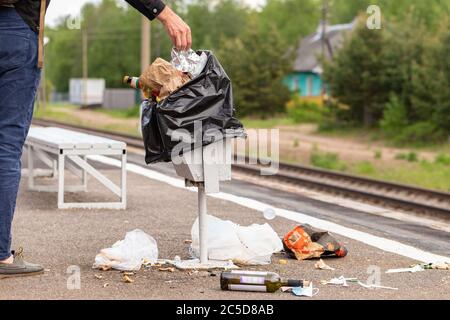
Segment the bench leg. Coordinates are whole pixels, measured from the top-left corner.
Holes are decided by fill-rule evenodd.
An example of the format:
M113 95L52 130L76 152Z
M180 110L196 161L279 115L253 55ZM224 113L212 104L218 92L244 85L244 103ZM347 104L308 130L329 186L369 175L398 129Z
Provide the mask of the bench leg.
M58 175L58 164L57 160L52 160L52 178L55 179Z
M87 192L87 172L86 170L82 168L82 185L84 189L85 192ZM87 156L85 156L83 157L82 158L86 163L87 161Z
M58 208L60 208L60 209L64 207L64 180L65 160L65 155L61 152L64 152L61 150L59 155L58 156Z
M126 207L126 202L127 184L126 180L127 174L127 170L126 166L127 162L127 155L126 150L123 150L122 156L121 171L121 203L124 210Z
M29 190L33 189L34 185L34 164L33 151L33 147L30 145L29 144L27 149L28 153L27 155L28 167L28 188Z

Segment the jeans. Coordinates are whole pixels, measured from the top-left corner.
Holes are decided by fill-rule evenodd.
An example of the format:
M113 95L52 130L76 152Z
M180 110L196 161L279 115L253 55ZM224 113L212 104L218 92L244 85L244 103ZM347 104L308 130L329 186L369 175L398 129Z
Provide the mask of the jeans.
M21 172L21 158L23 145L31 123L35 97L40 78L40 71L37 67L38 45L38 36L29 27L17 13L14 8L0 7L0 260L7 259L11 254L11 228L19 185Z

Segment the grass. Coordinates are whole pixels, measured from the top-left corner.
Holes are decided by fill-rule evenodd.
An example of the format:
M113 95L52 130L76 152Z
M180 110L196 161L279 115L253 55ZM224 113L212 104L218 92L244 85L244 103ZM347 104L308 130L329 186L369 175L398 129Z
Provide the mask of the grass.
M140 135L137 129L136 123L131 121L133 118L138 119L138 116L134 117L131 115L135 113L137 108L126 110L116 110L94 109L88 110L91 112L98 113L99 115L106 116L106 120L100 121L94 117L89 118L81 116L78 112L79 108L80 107L69 104L54 104L50 105L47 105L45 111L37 109L34 114L35 118L53 120L79 126L92 127L113 132L118 132L139 137Z
M374 165L374 170L371 172L364 172L364 175L376 179L401 183L411 185L420 186L424 188L432 189L450 192L450 166L437 163L433 163L425 161L422 161L417 163L409 163L399 166ZM348 171L353 172L353 167ZM358 174L361 172L356 172L354 173Z
M313 151L310 160L311 165L317 167L330 170L345 172L352 174L359 175L375 179L410 185L419 186L425 188L450 192L450 167L449 158L448 154L443 162L444 157L438 156L434 162L422 161L410 161L400 166L397 164L387 164L380 161L373 162L367 161L352 163L340 160L338 154L328 153L322 153L318 151Z
M335 153L321 152L317 150L313 150L311 153L310 157L310 161L313 166L325 169L339 171L346 171L347 167L347 166L344 162L339 159L339 155Z
M320 125L317 134L325 137L348 138L353 139L362 143L375 143L389 147L393 147L401 149L412 149L418 151L426 151L446 154L450 154L450 143L446 142L442 143L436 143L418 144L413 141L399 145L391 139L387 138L379 128L369 128L369 129L361 127L346 125L338 126L340 125L333 125L329 126Z
M418 156L416 152L411 151L408 153L399 153L395 155L395 159L400 160L405 160L409 162L417 162L418 160Z
M260 119L256 118L246 117L247 118L240 119L244 126L244 127L248 128L257 129L262 129L267 128L265 129L275 128L281 126L288 126L295 125L295 124L294 120L288 117L276 117L264 119Z
M131 118L135 118L139 117L140 108L138 105L134 107L129 109L120 109L110 110L101 108L94 110L96 111L115 118L127 119Z

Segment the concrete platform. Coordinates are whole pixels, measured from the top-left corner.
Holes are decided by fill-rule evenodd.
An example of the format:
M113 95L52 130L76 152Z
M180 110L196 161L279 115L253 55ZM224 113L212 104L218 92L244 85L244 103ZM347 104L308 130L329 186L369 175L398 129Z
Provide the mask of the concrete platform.
M196 193L175 187L132 173L128 173L128 207L127 211L103 210L56 210L57 194L32 192L27 191L24 182L21 186L14 224L14 247L24 246L27 260L43 264L48 269L42 276L0 280L0 299L302 299L287 293L255 293L220 291L219 275L213 276L207 272L189 273L185 271L163 272L154 269L142 270L133 277L135 283L123 283L120 271L98 271L91 268L96 254L103 248L111 246L115 241L122 239L127 231L139 228L153 236L158 243L160 258L172 258L177 255L188 259L188 244L183 243L185 239L190 239L190 230L197 214ZM347 246L350 255L341 259L329 259L325 262L335 268L335 271L314 270L315 261L303 261L289 260L287 265L280 265L279 258L285 258L282 254L274 255L270 265L244 269L274 271L287 278L312 280L315 286L320 289L319 294L311 299L450 299L450 271L429 270L412 274L385 274L386 269L407 267L417 261L378 249L339 235L335 236ZM228 219L243 225L266 222L261 213L227 201L208 197L209 213L223 219ZM352 283L348 288L321 284L319 280L326 280L343 275L348 278L357 277L365 283L375 270L380 270L381 285L399 288L395 291L380 289L366 289ZM67 194L67 200L107 200L106 190L90 178L88 193ZM281 237L298 223L288 219L278 217L269 223ZM78 266L81 272L81 289L69 290L67 284L70 274L70 266ZM346 210L317 202L308 202L309 209L312 213L315 206L323 219L327 218L325 212ZM272 191L258 187L259 196L268 199L274 195ZM119 179L118 172L102 164L108 176ZM355 223L348 223L343 217L340 222L348 227L361 228ZM233 186L248 189L252 187L238 182ZM234 189L230 183L225 189ZM97 279L94 275L101 275L103 279ZM370 228L366 227L364 232L370 232Z

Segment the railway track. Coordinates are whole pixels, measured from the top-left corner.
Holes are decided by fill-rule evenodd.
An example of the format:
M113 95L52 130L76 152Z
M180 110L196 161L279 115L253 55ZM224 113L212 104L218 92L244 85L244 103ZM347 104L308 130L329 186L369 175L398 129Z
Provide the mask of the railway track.
M274 175L260 176L262 166L248 163L257 163L246 158L246 164L233 164L233 170L237 171L246 175L256 176L260 179L264 179L333 193L376 203L380 205L393 207L399 209L430 215L437 215L446 219L450 218L450 193L420 188L412 186L377 180L321 169L298 165L279 163L278 171ZM102 130L80 127L59 122L40 119L34 119L33 124L44 126L57 126L65 128L75 129L82 132L91 133L114 139L122 140L132 147L144 148L142 140L134 136L109 132Z

